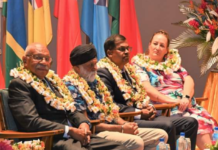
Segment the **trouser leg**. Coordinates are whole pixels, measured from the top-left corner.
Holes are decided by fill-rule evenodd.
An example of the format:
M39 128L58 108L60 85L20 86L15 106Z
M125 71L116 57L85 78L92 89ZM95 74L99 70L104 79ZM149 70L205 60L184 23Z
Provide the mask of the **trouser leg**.
M176 128L174 124L173 124L171 120L169 120L169 117L159 116L160 117L156 117L153 121L141 120L135 120L135 122L139 124L137 125L141 128L155 128L162 129L167 132L168 136L168 140L167 143L169 143L171 148L171 150L175 150L176 148Z
M118 132L104 131L102 132L101 132L97 134L96 135L100 137L105 138L105 139L113 141L118 142L124 145L127 149L132 150L143 150L144 148L144 143L141 137L140 137L136 135L122 133Z
M198 123L196 119L191 117L180 117L179 119L177 116L175 120L174 117L168 117L171 118L173 123L176 127L176 132L178 136L180 133L181 132L185 132L185 136L189 138L190 138L191 142L191 149L194 150L195 150L196 145L196 141L198 128Z
M145 145L144 149L147 150L155 150L160 138L164 138L166 142L168 138L168 137L167 133L163 130L162 129L146 128L139 128L139 132L138 136L139 136L143 139L144 143L144 147Z
M91 138L90 144L87 146L82 146L80 142L76 140L69 138L71 139L63 139L54 141L53 150L128 150L125 146L120 143L108 140L94 135L92 135Z

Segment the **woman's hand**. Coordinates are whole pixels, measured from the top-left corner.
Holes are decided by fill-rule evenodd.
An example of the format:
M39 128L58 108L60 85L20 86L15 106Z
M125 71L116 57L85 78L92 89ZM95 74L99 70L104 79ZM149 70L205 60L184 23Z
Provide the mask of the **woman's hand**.
M138 128L138 124L134 122L128 122L124 124L123 127L123 133L126 133L135 135L139 133Z
M189 99L185 98L183 98L178 102L180 102L179 109L180 111L184 112L189 105L190 102Z

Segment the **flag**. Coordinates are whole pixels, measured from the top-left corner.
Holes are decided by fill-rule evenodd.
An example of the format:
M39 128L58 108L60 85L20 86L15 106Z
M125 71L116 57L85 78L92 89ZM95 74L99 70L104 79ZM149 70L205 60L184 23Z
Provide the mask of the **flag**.
M49 0L29 0L28 3L28 44L30 44L36 42L43 44L47 46L50 42L52 38L52 31L51 20L50 11Z
M3 74L1 64L0 62L0 89L6 88L5 87L5 83ZM0 0L0 7L1 9L3 5L3 1L1 0ZM0 56L2 53L2 48L0 48ZM1 34L1 23L0 25L0 36ZM0 42L1 44L1 40Z
M119 25L120 9L120 0L109 0L108 8L108 12L112 17L111 30L111 34L119 34Z
M55 3L54 16L58 18L57 38L57 72L61 78L71 69L71 65L69 59L70 53L73 49L75 47L81 44L81 39L80 26L79 15L78 4L77 0L56 0Z
M0 89L6 88L5 87L5 83L2 71L1 64L0 62Z
M132 51L130 54L130 59L138 53L143 53L143 51L141 39L138 23L136 14L134 0L120 0L120 34L126 37L127 40L129 45L132 47Z
M83 3L82 10L81 27L84 32L89 38L91 43L93 43L97 50L97 54L98 60L104 57L105 56L104 47L104 43L107 38L111 35L110 30L109 23L109 19L107 5L107 0L84 0Z
M6 3L3 3L3 13L2 13L6 18L6 65L6 71L5 76L6 86L7 88L11 79L12 79L9 74L11 69L17 67L17 66L21 60L23 55L24 55L24 51L26 47L26 31L25 22L24 11L23 0L9 0L7 1L3 1Z
M3 2L3 0L0 0L0 8L2 8Z

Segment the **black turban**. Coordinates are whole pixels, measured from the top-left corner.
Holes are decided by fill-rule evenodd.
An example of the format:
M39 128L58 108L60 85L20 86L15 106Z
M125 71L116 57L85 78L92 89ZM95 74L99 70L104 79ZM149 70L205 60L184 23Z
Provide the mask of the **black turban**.
M74 48L71 53L70 56L70 61L73 66L80 65L85 63L95 58L96 56L97 58L97 53L95 47L93 45L87 44L83 44L85 45L80 45Z

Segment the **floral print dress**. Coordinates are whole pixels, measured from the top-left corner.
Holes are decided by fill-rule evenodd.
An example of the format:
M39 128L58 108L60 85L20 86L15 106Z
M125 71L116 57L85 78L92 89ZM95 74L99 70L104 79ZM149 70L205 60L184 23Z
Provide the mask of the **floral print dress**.
M152 86L156 88L157 90L163 94L168 96L175 100L179 98L178 97L182 98L182 94L184 82L184 78L189 75L186 70L182 67L176 71L175 71L171 74L165 74L163 71L150 69L148 70L143 67L137 67L138 69L137 71L141 77L142 80L149 80ZM171 110L171 116L176 116L174 115L181 116L188 116L193 117L198 120L199 125L198 134L214 133L213 132L213 130L216 125L217 127L217 123L215 119L213 119L211 115L202 107L197 104L194 97L193 97L191 101L191 106L188 108L183 112L179 111L177 106ZM158 102L152 101L154 104Z

